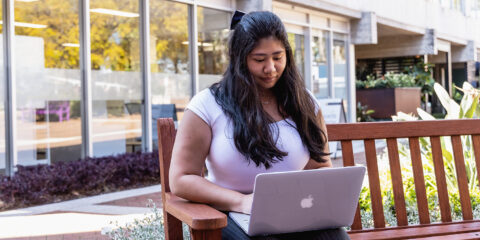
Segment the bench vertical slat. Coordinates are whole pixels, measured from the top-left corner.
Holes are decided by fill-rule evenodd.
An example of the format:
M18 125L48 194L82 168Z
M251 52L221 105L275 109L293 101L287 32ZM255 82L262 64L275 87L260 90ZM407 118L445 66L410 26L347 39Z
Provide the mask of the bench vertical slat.
M399 159L398 150L398 144L396 138L387 138L387 144L389 161L391 173L393 190L394 196L394 201L396 213L397 223L398 226L407 226L408 224L406 209L405 202L403 184L401 170Z
M434 165L436 183L437 187L437 191L438 195L442 222L451 222L452 220L447 188L445 174L442 151L441 146L440 137L430 137L432 149L432 153Z
M380 185L379 180L379 176L377 160L375 142L372 138L364 140L365 148L365 152L367 164L369 183L371 197L371 201L374 220L374 228L385 228L385 221L383 209L382 199Z
M479 183L480 183L480 135L472 135L472 140L474 151L475 160L477 172L477 175Z
M341 141L342 153L343 165L346 166L354 166L354 157L353 152L352 141L348 140L349 141ZM353 230L361 230L362 228L361 217L359 204L357 204L357 207L353 223L351 226L352 231Z
M414 179L417 203L419 218L421 224L429 224L430 222L428 203L426 193L425 181L423 171L423 165L422 163L419 142L419 137L410 137L409 140L410 153L412 162L412 168Z
M468 182L466 174L466 170L465 163L461 138L458 134L454 136L451 136L451 140L453 148L455 165L456 172L457 176L457 180L460 197L460 201L462 209L462 215L464 220L473 220L472 206L471 208L470 196L468 186Z
M170 167L172 151L176 133L173 120L171 119L161 118L163 119L157 119L157 136L159 136L158 141L159 160L160 172L160 177L162 189L161 193L163 206L164 206L165 206L166 198L166 193L170 192L168 172ZM183 238L182 222L170 214L166 211L165 207L163 207L164 224L165 240L178 240Z

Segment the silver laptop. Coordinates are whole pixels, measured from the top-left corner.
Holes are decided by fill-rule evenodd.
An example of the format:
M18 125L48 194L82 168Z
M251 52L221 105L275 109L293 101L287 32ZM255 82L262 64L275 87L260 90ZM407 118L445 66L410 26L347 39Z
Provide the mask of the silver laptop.
M255 182L251 215L232 212L228 215L250 236L298 232L342 227L352 225L366 169L360 165L355 167L333 168L260 174L256 176Z

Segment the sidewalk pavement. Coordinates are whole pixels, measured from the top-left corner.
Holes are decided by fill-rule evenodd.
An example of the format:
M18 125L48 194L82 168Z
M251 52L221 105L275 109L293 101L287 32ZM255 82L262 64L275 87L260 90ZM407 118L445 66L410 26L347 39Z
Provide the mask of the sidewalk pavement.
M134 221L134 219L143 219L147 213L152 213L151 209L147 207L148 199L152 199L156 206L161 207L161 189L160 184L148 187L129 190L62 202L27 208L8 211L0 212L0 239L31 240L83 239L109 239L107 235L101 235L102 228L114 228Z

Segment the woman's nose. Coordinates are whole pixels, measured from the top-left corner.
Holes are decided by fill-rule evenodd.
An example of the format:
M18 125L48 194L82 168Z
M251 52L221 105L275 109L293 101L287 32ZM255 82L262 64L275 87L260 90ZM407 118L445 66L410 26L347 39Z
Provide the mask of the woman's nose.
M264 73L268 74L272 73L276 71L274 61L272 60L267 60L264 67Z

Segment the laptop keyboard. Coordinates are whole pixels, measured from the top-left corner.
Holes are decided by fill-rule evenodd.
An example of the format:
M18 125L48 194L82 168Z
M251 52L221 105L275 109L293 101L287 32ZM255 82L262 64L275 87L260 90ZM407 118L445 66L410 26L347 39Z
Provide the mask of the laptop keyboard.
M246 232L248 232L249 223L250 219L250 215L238 213L230 213L230 217L235 220L236 223Z

